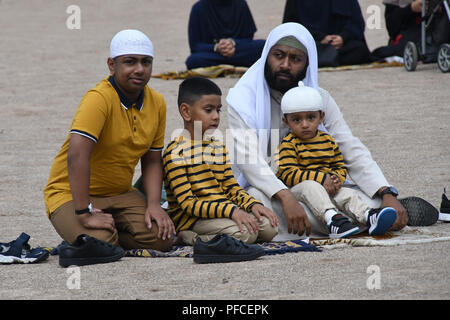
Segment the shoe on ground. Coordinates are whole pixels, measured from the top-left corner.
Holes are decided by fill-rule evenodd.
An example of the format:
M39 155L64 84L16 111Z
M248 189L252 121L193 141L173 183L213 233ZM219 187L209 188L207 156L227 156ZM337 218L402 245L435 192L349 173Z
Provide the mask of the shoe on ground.
M446 193L444 188L444 192L442 195L442 199L440 207L439 220L444 221L450 222L450 200L447 198Z
M76 266L80 266L94 264L107 263L116 261L123 257L125 252L122 248L114 246L106 242L84 234L78 236L76 240L72 244L66 243L60 246L58 251L59 255L59 264L63 267L67 267L72 265Z
M359 227L353 225L349 219L341 214L335 214L328 225L328 227L330 231L329 237L335 239L348 237L349 236L357 233L360 231Z
M49 255L49 251L44 249L40 247L36 248L31 248L28 243L30 236L25 233L21 233L21 235L15 240L8 243L0 243L0 264L25 263L37 263L43 261L47 259Z
M413 196L399 199L399 201L403 206L406 210L408 214L408 226L428 226L436 223L439 217L439 211L435 207L425 200L418 197Z
M368 232L370 236L383 235L392 227L397 217L397 213L396 210L390 207L385 207L383 208L371 209L368 214L367 223L369 228Z
M199 238L195 241L193 248L193 259L195 263L221 263L245 261L253 260L266 254L261 246L254 244L248 244L227 235L223 234L221 235L217 235L208 242L204 242Z

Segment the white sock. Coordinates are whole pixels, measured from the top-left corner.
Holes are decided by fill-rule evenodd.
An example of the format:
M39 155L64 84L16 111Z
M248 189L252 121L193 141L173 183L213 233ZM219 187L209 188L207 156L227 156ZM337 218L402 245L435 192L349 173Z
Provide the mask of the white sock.
M333 209L329 209L325 212L324 217L327 225L329 225L331 221L333 216L337 214L337 212Z

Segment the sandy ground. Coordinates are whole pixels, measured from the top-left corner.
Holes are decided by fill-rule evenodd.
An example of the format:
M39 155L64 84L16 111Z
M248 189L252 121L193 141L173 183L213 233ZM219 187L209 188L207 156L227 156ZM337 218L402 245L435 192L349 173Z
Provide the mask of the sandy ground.
M190 8L195 0L83 1L46 1L0 0L0 229L0 242L12 241L22 232L30 233L32 246L56 246L61 240L46 217L42 193L54 157L65 139L74 113L83 94L108 74L106 63L111 37L123 28L137 28L148 34L155 46L154 73L184 70L184 61L189 52L186 27ZM187 258L150 259L138 258L124 258L117 263L82 267L80 273L80 289L68 289L67 282L71 274L59 267L57 257L36 265L0 265L0 299L294 299L450 299L450 241L427 244L369 248L346 248L315 253L303 253L269 256L250 262L221 265L197 265ZM407 73L404 68L319 73L319 84L333 95L353 131L369 148L390 182L398 188L402 196L417 195L438 206L444 185L450 188L450 139L449 75L440 73L436 65L420 65L414 73ZM248 0L258 28L257 38L265 38L271 29L281 22L284 1ZM371 50L387 42L381 1L360 0L365 18L380 26L365 31ZM180 81L151 80L149 85L164 95L168 106L166 144L173 130L182 127L176 105L176 94ZM66 25L69 15L65 10L73 3L81 8L81 29L69 30ZM367 270L372 264L379 267L381 278L379 289L371 289L366 286L370 275ZM237 79L216 79L226 95ZM433 228L449 230L450 224L440 223ZM227 128L226 111L220 124L223 130Z

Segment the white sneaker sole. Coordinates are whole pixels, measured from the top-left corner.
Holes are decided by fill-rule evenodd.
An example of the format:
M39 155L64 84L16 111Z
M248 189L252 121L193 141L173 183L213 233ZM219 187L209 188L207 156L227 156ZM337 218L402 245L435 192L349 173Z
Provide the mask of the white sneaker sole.
M349 230L345 232L340 234L332 233L329 234L329 238L336 239L344 238L357 233L360 231L359 227L355 227L355 228Z
M38 259L36 258L21 258L14 256L5 256L0 254L0 264L5 264L22 263L26 264L28 263L32 263L36 261Z
M439 220L442 221L450 222L450 213L444 213L440 212L439 215Z

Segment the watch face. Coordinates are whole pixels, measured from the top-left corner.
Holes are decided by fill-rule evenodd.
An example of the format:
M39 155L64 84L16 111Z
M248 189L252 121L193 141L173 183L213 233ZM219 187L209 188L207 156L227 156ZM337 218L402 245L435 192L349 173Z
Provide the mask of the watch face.
M397 196L398 194L398 193L397 189L393 187L389 187L388 189L390 189L390 190L393 194Z

